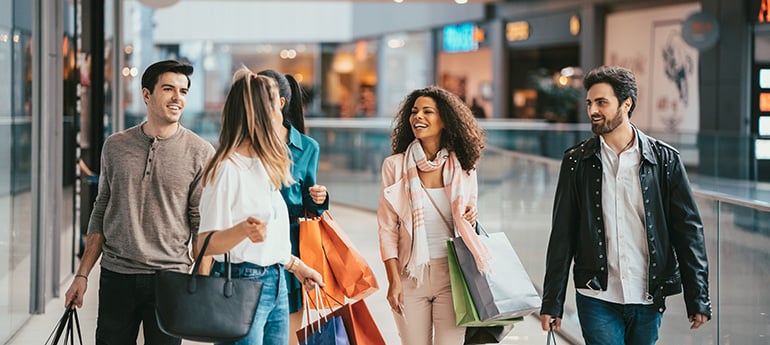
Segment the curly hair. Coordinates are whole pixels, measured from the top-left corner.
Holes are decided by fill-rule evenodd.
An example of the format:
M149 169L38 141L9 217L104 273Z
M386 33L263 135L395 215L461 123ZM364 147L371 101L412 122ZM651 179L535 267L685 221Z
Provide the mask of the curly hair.
M448 91L436 86L431 86L426 88L413 90L402 102L396 118L393 132L391 136L392 153L396 154L405 152L410 143L415 139L410 120L415 102L420 97L430 97L435 101L439 115L444 125L441 137L441 147L455 152L463 170L468 171L474 168L481 157L481 152L485 145L484 140L485 136L484 132L479 126L470 109L460 98Z

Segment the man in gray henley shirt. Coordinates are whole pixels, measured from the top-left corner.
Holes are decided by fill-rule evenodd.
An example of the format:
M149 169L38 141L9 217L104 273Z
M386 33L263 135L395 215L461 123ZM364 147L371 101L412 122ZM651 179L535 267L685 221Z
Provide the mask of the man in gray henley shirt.
M215 151L210 144L179 124L190 85L191 65L170 60L155 63L148 67L142 77L142 94L147 110L147 120L139 125L111 135L104 143L101 159L101 170L98 195L91 214L85 252L75 278L66 294L65 305L74 304L81 308L91 270L101 255L96 344L134 344L138 334L139 325L143 322L144 338L147 344L180 344L182 340L164 334L158 328L154 310L154 271L161 270L188 271L191 263L188 246L197 234L199 222L200 179L204 166Z

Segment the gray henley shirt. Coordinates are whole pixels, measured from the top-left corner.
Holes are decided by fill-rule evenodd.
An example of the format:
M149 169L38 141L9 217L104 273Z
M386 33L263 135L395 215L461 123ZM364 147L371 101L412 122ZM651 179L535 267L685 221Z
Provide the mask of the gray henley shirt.
M202 188L200 182L205 165L214 152L212 145L181 125L174 135L164 139L147 137L139 125L109 136L105 142L102 153L98 193L89 222L88 233L102 233L104 238L101 266L111 271L124 274L139 274L152 273L156 270L188 271L192 261L189 254L189 243L198 232L199 220L199 205Z

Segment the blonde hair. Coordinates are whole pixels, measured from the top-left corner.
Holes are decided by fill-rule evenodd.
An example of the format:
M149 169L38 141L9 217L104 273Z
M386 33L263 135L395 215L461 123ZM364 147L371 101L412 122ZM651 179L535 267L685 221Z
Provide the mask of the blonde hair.
M222 161L231 157L234 151L244 143L248 143L250 148L261 161L265 168L272 184L278 189L284 186L288 186L294 182L291 176L290 169L292 163L287 146L275 130L276 123L273 122L274 112L279 111L274 106L279 98L277 83L272 78L256 75L245 67L241 67L234 75L232 84L224 105L221 121L222 123L217 150L205 168L202 181L204 186L213 180Z

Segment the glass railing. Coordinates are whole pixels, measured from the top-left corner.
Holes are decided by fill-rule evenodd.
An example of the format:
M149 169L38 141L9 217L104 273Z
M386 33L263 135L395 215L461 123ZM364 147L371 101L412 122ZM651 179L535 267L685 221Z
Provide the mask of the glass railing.
M696 199L703 219L710 265L711 296L714 307L714 319L696 332L689 330L682 294L669 297L660 332L660 344L767 344L770 336L770 271L767 264L770 260L770 184L755 181L758 172L746 172L745 156L755 138L708 134L647 132L652 136L665 141L678 149L688 169ZM566 149L591 135L588 124L552 124L541 122L516 122L500 120L488 120L481 123L487 132L488 146L479 165L479 205L480 219L489 231L505 231L537 286L541 286L545 268L545 253L550 232L551 211L561 157ZM307 122L308 132L321 144L321 161L319 165L319 183L327 185L334 202L376 211L380 189L382 160L390 154L391 119L333 119L309 118ZM219 131L219 113L186 113L182 121L184 125L215 145ZM565 308L563 335L576 344L583 344L574 304L574 290L570 281ZM129 117L126 124L140 123L143 117ZM736 179L709 177L734 175L742 178Z
M697 331L690 331L682 294L669 297L660 334L660 344L767 344L770 321L770 271L767 264L770 260L770 187L761 183L702 177L692 171L693 187L704 224L710 267L710 283L714 314L713 320ZM531 124L529 129L487 128L489 145L479 165L479 218L489 231L503 231L511 241L535 284L541 287L545 268L545 253L550 232L552 204L558 176L560 158L564 149L590 135L589 128L571 128L552 130L540 124ZM374 211L377 207L381 176L380 172L382 160L390 154L390 120L371 121L311 119L307 122L309 134L321 144L321 161L319 167L319 183L327 185L334 201ZM583 344L574 304L574 289L570 281L565 309L563 335L576 344ZM663 139L682 149L683 158L687 153L697 158L697 136L670 135Z

